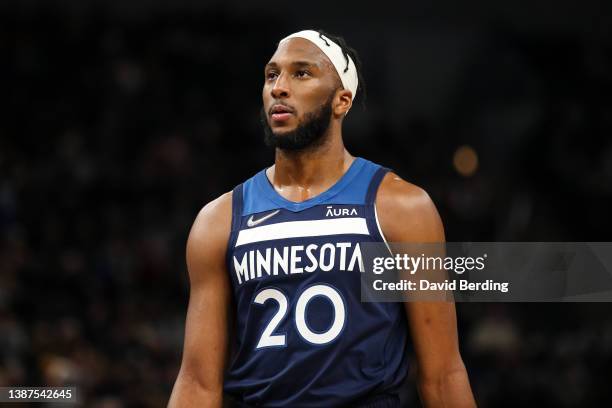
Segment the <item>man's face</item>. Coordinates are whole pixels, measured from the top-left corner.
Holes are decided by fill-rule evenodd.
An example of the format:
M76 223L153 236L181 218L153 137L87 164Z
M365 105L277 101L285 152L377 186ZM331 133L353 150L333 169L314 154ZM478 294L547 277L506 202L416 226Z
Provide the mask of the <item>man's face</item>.
M330 121L335 92L340 86L340 81L332 64L316 45L305 39L294 38L281 43L265 68L265 80L262 95L263 99L262 120L265 120L264 126L269 144L296 150L304 147L322 136L321 132L325 132ZM297 144L290 139L300 139Z

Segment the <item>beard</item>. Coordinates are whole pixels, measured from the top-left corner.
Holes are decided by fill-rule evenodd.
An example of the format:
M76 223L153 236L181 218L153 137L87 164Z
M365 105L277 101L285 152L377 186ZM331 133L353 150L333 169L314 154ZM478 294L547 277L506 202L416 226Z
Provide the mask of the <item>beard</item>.
M274 133L269 124L267 112L262 108L260 113L261 121L264 131L264 141L267 146L293 152L301 151L314 148L323 144L327 138L326 136L331 120L333 93L332 96L315 111L305 114L303 120L300 121L295 129L290 131L279 133Z

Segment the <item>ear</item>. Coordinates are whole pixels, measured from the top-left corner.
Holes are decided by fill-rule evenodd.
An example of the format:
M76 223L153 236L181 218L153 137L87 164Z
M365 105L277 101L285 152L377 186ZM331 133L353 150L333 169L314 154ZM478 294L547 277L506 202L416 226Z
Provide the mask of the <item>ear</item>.
M352 91L343 89L342 90L338 90L334 99L333 112L334 116L339 117L344 117L352 106Z

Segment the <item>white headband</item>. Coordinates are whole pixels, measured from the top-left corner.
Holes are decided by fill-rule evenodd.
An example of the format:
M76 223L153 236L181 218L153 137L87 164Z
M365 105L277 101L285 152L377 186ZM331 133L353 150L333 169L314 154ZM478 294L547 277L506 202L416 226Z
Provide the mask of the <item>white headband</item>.
M352 58L348 55L348 69L345 71L347 64L344 54L340 46L325 36L314 30L304 30L292 34L282 39L279 44L292 38L304 38L315 44L329 59L335 68L340 78L344 89L352 91L352 99L354 100L356 96L358 85L358 77L356 68Z

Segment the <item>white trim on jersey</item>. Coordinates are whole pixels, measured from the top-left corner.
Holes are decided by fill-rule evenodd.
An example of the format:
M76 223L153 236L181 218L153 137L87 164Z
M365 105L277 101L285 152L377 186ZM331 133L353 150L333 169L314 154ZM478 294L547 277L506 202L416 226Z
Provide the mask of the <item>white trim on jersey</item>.
M239 232L235 246L271 240L304 237L311 237L333 235L350 234L369 235L366 219L354 217L352 218L342 218L284 222L257 227L249 229L244 229Z
M375 219L379 233L383 240L388 250L392 255L393 253L383 232L380 224L378 216L377 211L376 205L374 203L374 209Z

